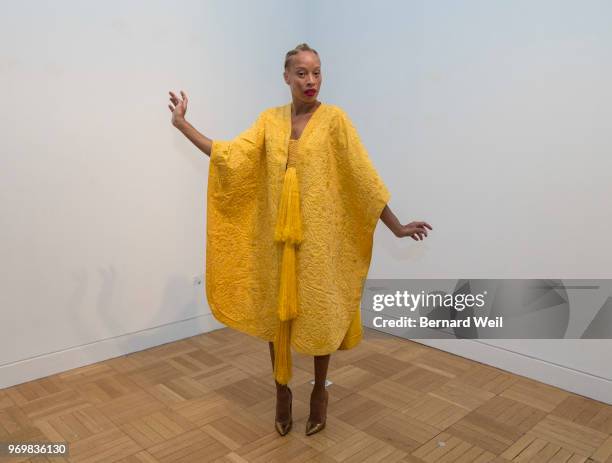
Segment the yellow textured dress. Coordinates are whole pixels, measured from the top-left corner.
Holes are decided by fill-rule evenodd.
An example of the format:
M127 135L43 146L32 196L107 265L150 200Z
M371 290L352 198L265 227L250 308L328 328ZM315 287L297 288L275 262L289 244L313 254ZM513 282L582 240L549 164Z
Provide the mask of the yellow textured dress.
M354 126L344 111L336 106L323 103L313 112L298 141L291 139L291 104L271 108L261 113L253 126L231 141L213 141L209 171L207 203L206 292L213 315L224 324L267 341L274 341L276 356L274 375L279 383L286 384L291 378L291 348L304 354L325 355L340 349L349 349L358 344L362 336L360 313L361 294L371 259L373 234L381 212L391 196L371 162Z

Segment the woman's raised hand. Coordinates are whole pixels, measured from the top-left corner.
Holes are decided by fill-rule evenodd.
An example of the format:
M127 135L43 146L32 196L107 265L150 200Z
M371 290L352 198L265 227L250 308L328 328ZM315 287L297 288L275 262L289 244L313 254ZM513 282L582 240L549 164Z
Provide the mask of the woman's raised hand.
M401 226L394 230L394 234L398 237L404 237L408 236L412 237L415 241L424 240L423 235L428 237L427 228L431 229L432 231L432 227L427 222L421 221L415 221Z
M169 92L170 96L170 100L171 104L168 105L172 114L172 124L176 126L178 122L184 120L185 114L187 110L188 98L186 94L181 90L180 92L182 99L175 94L171 91Z

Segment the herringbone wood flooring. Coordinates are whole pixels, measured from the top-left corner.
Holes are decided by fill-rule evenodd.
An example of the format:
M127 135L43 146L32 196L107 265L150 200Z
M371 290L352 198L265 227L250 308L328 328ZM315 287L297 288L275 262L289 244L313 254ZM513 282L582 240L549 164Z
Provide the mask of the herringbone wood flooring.
M66 458L10 458L5 461L110 462L136 463L169 462L430 462L612 462L612 406L407 340L365 328L365 338L357 348L332 354L328 376L331 381L327 428L313 436L304 436L313 374L313 358L293 353L294 368L292 382L294 427L288 436L280 437L274 429L275 392L267 343L227 328L204 334L0 390L0 441L68 441L71 455Z

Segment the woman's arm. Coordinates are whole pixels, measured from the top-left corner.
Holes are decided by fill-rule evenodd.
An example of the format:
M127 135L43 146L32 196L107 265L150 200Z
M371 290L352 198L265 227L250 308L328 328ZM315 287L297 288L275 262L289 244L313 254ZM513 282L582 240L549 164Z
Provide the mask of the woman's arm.
M405 225L402 225L387 204L382 211L380 218L387 227L393 232L395 236L400 237L411 236L415 241L423 240L423 235L428 236L426 228L433 229L427 222L421 221L415 221Z
M210 157L212 146L212 140L208 138L202 134L196 129L187 121L183 117L175 122L173 120L173 125L183 133L193 144Z
M195 129L184 117L187 109L188 97L181 89L180 93L184 99L179 98L170 90L170 100L172 104L168 105L172 114L172 124L178 129L198 148L210 157L212 146L212 140L208 138Z

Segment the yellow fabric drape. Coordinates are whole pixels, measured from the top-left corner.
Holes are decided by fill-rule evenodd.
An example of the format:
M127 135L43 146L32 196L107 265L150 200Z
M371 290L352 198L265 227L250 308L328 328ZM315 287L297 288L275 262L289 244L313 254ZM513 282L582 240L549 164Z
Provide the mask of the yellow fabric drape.
M279 354L274 376L284 382L291 377L290 349L309 355L325 355L340 349L350 349L360 342L362 334L360 311L361 294L370 263L374 230L390 194L374 167L350 119L339 106L322 103L311 116L299 140L291 141L291 104L270 108L262 112L251 127L230 141L214 140L210 159L207 199L206 295L214 317L228 326L267 341L273 341ZM297 157L288 153L295 148Z
M275 356L274 373L276 381L282 384L287 384L291 377L291 354L290 350L291 322L297 317L298 311L296 271L296 256L297 248L302 239L302 227L298 181L295 163L298 152L297 140L289 139L288 160L279 207L274 239L278 242L283 243L283 250L280 277L278 308L279 325L274 343L275 349Z

